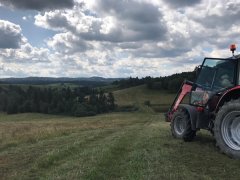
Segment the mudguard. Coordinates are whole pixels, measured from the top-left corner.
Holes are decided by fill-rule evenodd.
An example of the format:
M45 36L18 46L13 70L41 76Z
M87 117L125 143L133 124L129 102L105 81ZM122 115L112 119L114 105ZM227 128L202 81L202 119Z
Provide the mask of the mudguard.
M225 92L224 93L220 98L219 101L216 106L215 111L217 112L219 109L224 103L224 102L229 101L232 99L236 99L240 97L240 86L238 86L240 85L236 86L230 89Z

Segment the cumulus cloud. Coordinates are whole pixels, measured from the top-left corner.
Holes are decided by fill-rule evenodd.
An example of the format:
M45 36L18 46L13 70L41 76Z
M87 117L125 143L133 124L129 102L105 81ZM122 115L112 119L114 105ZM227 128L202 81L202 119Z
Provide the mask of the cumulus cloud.
M60 32L47 41L49 47L61 54L72 54L70 59L69 55L67 61L70 67L90 67L83 70L89 73L93 72L98 73L99 69L104 70L105 73L113 75L117 73L126 76L127 74L132 75L142 74L144 76L145 72L151 75L157 75L160 68L161 74L168 74L178 70L174 68L174 64L179 68L178 73L184 69L178 67L182 64L186 64L185 69L192 70L192 67L201 62L204 55L210 53L204 49L213 49L222 48L228 43L227 38L229 34L224 37L219 37L221 32L212 30L205 27L198 19L198 14L195 13L196 9L203 12L202 17L207 15L207 10L204 11L204 7L208 6L208 2L198 1L183 1L180 6L177 1L169 1L166 7L166 2L162 3L153 3L153 1L137 0L128 1L122 0L118 1L100 0L97 3L89 5L87 1L76 3L73 9L67 11L59 10L51 11L35 16L35 25ZM176 8L177 6L182 8L183 10L172 11L171 8ZM174 71L163 71L167 66ZM183 63L187 58L189 62ZM126 65L131 62L133 65ZM186 9L183 7L192 7ZM83 62L88 63L83 65ZM108 70L111 65L111 70Z
M82 38L88 41L98 41L121 42L130 42L146 40L164 39L167 29L163 20L162 14L157 7L149 3L144 2L130 1L99 1L98 6L91 10L87 9L83 3L77 4L74 6L73 10L69 11L63 11L59 10L55 11L47 12L43 15L39 13L35 18L35 24L49 29L70 31L76 34Z
M164 39L167 31L167 28L163 19L163 15L159 8L159 7L147 2L129 1L122 0L118 1L104 0L99 0L99 3L97 7L94 7L99 14L99 16L108 16L110 15L116 18L118 23L116 24L116 28L119 32L116 31L116 37L112 36L115 39L120 36L122 36L123 41L134 41L149 40Z
M19 9L24 9L37 10L39 11L44 10L55 9L72 8L74 4L74 1L72 0L0 0L0 4L1 3L6 6L8 6Z
M28 43L26 41L26 43L22 45L19 49L0 49L0 76L3 77L16 77L37 76L41 76L39 75L46 76L51 76L52 69L54 69L54 63L52 63L50 59L51 57L49 50L44 48L39 48L33 47Z
M202 0L162 0L170 6L170 7L177 8L192 6L196 5L197 4L201 3Z
M39 48L33 47L28 43L26 43L20 46L22 47L18 49L1 49L0 52L0 58L2 59L1 61L5 63L18 63L22 64L29 63L37 63L41 62L44 63L49 62L49 50L44 48Z
M201 13L195 14L191 11L188 12L191 14L193 14L193 19L198 22L202 24L205 28L218 29L226 30L230 28L233 25L239 24L240 22L240 18L239 20L240 14L240 3L238 2L224 1L226 2L218 3L209 3L207 8L201 7L203 8L199 9Z
M2 20L0 20L0 40L1 38L0 44L0 48L4 49L8 48L12 48L14 49L19 48L22 43L24 42L24 38L20 31L22 31L20 26L15 24L8 21Z
M41 15L39 14L35 16L35 25L46 28L58 31L63 31L68 29L71 28L66 16L61 12L61 11L57 10L53 12L51 11L49 12L45 12L44 15Z
M43 8L37 8L45 12L40 12L34 17L36 26L55 32L55 34L44 40L46 47L34 47L27 42L19 41L18 49L2 49L0 52L0 69L8 74L15 72L23 76L25 71L30 75L53 76L103 76L108 77L151 76L158 76L167 75L178 72L193 70L196 65L200 64L204 56L213 57L227 57L231 55L228 49L229 44L233 42L239 43L237 39L239 32L240 3L235 0L224 1L212 0L181 1L173 0L118 0L120 1L106 0L91 1L87 0L74 0L74 5L70 9L48 8L52 5L47 5ZM26 20L30 21L27 14L24 14ZM16 3L23 3L27 1L20 1ZM41 3L47 4L45 0ZM18 34L21 34L21 28ZM24 36L20 38L24 40ZM20 8L20 6L14 6Z
M8 63L31 63L35 61L36 62L47 62L48 58L49 50L45 48L40 48L34 47L28 42L27 38L22 35L22 30L20 26L11 22L2 20L0 20L0 40L1 38L0 45L0 64L1 62Z
M47 43L49 47L50 47L56 51L64 53L85 52L83 51L89 50L91 49L91 45L82 40L80 37L76 36L73 34L69 32L64 33L56 34L53 38L49 39Z

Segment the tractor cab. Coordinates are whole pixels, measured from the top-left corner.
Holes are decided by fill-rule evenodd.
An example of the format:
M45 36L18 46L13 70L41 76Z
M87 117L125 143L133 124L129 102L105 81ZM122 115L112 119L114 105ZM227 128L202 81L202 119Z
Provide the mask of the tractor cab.
M231 157L240 159L240 88L239 79L240 55L235 56L233 52L237 49L235 45L231 45L230 48L232 52L233 56L227 59L217 58L205 58L201 66L197 68L197 77L195 83L185 80L175 98L172 105L166 115L166 121L171 122L171 129L172 135L176 138L180 138L186 141L192 141L196 135L196 132L202 129L208 130L214 135L218 147L226 154ZM189 103L182 103L184 98L188 95L189 97Z
M202 64L200 72L196 81L196 85L203 89L213 91L221 91L228 88L232 87L237 83L235 82L237 62L235 58L233 59L220 59L206 58Z
M237 74L238 66L238 59L234 58L223 59L215 58L205 58L199 70L199 72L195 83L193 83L191 91L190 100L190 104L198 106L203 106L207 105L208 101L211 97L216 95L220 97L220 95L228 89L230 89L236 86L238 82Z

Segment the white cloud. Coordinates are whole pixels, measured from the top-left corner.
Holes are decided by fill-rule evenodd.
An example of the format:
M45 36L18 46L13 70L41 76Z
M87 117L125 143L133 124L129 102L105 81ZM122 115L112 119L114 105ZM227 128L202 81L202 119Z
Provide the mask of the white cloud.
M87 50L91 49L91 45L82 40L81 38L69 32L65 32L67 33L61 33L57 34L52 38L47 41L48 46L52 48L54 50L61 53L67 53L71 54L74 53L83 52Z
M0 0L0 3L3 5L8 7L9 6L13 8L20 9L38 10L44 10L55 9L70 8L73 6L74 2L73 0L60 0L62 1L56 0L39 0L35 1L31 0L20 0L22 1L16 0Z
M67 31L70 27L70 25L67 19L66 15L59 10L57 10L55 11L45 12L44 15L39 14L35 16L35 25L48 29L50 29L58 31Z
M47 49L41 48L32 47L31 45L27 43L27 44L21 46L21 48L17 49L5 49L0 51L0 58L2 59L1 62L3 62L5 64L11 63L12 64L27 64L44 63L48 63L49 61L48 57L49 53L49 52Z
M21 30L20 26L15 24L8 21L2 20L0 20L0 40L1 38L0 45L0 50L1 48L3 49L10 48L14 49L19 48L21 44L25 41L23 35L21 33L22 30Z
M32 47L26 40L18 44L19 49L2 50L0 58L0 68L6 70L8 66L8 73L15 71L22 74L45 76L95 76L115 77L144 76L161 76L184 71L192 71L196 65L200 64L204 56L214 57L227 57L232 55L228 49L229 44L234 42L240 44L237 38L240 31L239 27L240 5L236 0L227 1L207 0L200 0L192 2L186 0L181 4L176 0L166 1L168 0L121 0L117 1L105 0L92 1L84 0L76 0L72 9L66 9L50 10L40 13L35 16L35 25L55 32L56 34L46 40L46 48L40 48ZM21 34L21 28L16 25L16 29L20 35L21 39L25 40Z
M99 1L99 7L92 9L87 9L88 6L82 3L76 4L72 10L57 10L43 13L45 15L39 14L34 18L36 19L35 24L42 27L50 29L55 30L69 31L75 34L88 41L105 41L114 42L137 41L159 39L163 39L166 32L166 28L164 23L162 19L162 13L158 9L158 7L148 3L141 3L133 1L130 3L124 2L120 3L117 1L113 2ZM122 6L120 7L124 9L121 11L118 6ZM107 12L106 9L111 9ZM107 4L110 7L106 7ZM127 7L130 6L130 9Z
M0 73L1 77L15 76L15 77L32 75L35 72L40 72L44 70L39 68L39 64L45 64L49 63L49 50L44 48L39 48L33 47L29 44L27 39L21 34L22 30L20 26L10 22L6 21L0 20L0 34L1 40L0 47Z
M190 7L198 4L201 3L201 0L195 0L191 1L187 0L180 0L182 1L176 0L162 0L170 6L170 7L177 8L187 7L191 6Z
M113 28L114 29L117 28L116 25L117 23L115 22L115 18L111 16L107 16L109 17L105 17L103 20L103 24L101 26L100 33L105 34L109 34Z

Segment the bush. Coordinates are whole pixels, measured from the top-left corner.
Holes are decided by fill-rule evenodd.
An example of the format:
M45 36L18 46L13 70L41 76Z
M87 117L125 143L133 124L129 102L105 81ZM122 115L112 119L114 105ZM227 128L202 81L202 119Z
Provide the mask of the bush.
M123 106L120 106L116 108L116 111L123 112L133 112L138 110L140 109L136 106L132 105L127 105Z
M149 100L145 100L147 101L144 101L144 105L149 106L151 105L151 102Z
M75 106L73 110L73 115L77 117L90 116L96 115L96 110L95 112L93 107L92 109L88 106L84 106L83 104L79 104Z

